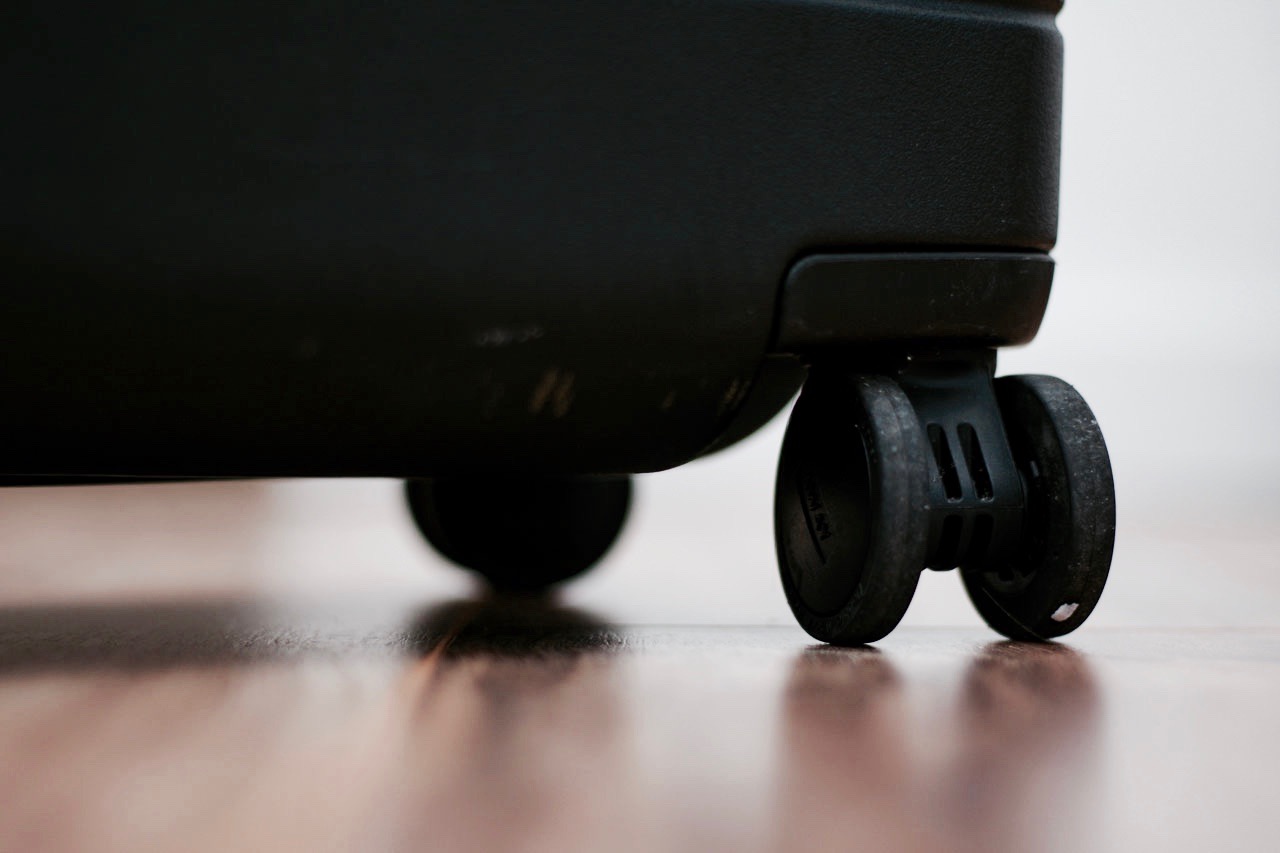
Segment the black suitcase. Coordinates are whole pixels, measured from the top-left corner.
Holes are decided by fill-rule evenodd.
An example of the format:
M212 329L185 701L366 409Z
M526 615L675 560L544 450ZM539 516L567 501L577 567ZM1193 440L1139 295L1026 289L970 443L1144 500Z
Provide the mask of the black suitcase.
M0 432L0 469L7 484L303 475L403 477L420 527L446 555L502 586L543 587L584 570L606 551L627 513L629 474L673 467L750 434L806 383L783 444L775 518L783 587L801 625L821 640L856 644L882 638L902 617L923 568L959 569L982 617L1008 637L1051 638L1081 625L1102 592L1114 539L1114 492L1104 443L1087 406L1069 385L1048 377L994 377L995 348L1032 339L1049 298L1057 209L1061 68L1056 0L565 0L561 2L146 2L24 4L5 12L2 269L0 380L7 402Z

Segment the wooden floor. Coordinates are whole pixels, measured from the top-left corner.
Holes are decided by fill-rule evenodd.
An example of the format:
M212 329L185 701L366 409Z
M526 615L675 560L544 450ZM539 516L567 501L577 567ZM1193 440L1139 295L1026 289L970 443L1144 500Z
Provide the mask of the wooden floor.
M209 586L200 571L181 572L185 553L198 568L211 552L244 556L244 538L223 542L206 527L183 528L168 545L150 513L131 507L147 536L76 506L101 549L87 553L84 536L63 542L52 508L83 500L70 491L64 498L33 495L0 533L9 580L0 603L0 850L872 850L1265 850L1280 846L1280 631L1084 629L1069 643L1042 647L999 642L983 630L904 628L874 651L815 646L793 627L620 626L557 602L443 595L384 580L364 592ZM107 544L129 539L133 561Z

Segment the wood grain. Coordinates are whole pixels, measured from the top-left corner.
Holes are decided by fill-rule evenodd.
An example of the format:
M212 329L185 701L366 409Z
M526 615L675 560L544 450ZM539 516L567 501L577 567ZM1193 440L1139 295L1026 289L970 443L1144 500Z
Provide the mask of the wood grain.
M122 529L77 489L66 497L100 529L91 537L57 540L57 496L36 495L25 511L48 526L37 531L6 522L3 559L15 564L0 599L0 850L1005 850L1271 849L1280 827L1273 799L1280 780L1280 631L1085 630L1066 645L1006 644L979 630L904 629L873 650L817 647L793 627L622 626L555 601L450 595L385 576L360 594L347 585L260 582L269 565L217 587L190 566L240 566L258 528L248 522L224 541L210 517L165 529L192 510L178 487L163 487L173 505L125 504L142 522ZM222 484L204 509L227 513L261 499L250 484Z

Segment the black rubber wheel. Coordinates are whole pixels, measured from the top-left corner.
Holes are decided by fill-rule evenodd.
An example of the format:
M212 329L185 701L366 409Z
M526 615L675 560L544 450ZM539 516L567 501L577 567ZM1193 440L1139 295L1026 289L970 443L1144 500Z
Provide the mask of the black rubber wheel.
M470 478L443 478L406 481L406 498L413 518L426 539L446 558L483 576L497 590L536 592L581 574L601 559L616 539L624 523L633 491L629 477L501 478L478 476Z
M814 372L793 411L782 448L775 494L775 532L780 573L787 600L799 624L816 639L839 645L861 645L883 638L903 619L925 564L928 541L928 448L922 427L904 391L890 378Z
M961 572L968 595L983 619L995 630L1012 639L1042 641L1067 634L1083 624L1101 596L1109 571L1115 539L1115 498L1111 466L1103 437L1089 406L1072 386L1052 376L1009 376L995 381L996 394L1016 464L1025 482L1027 503L1023 546L1010 560Z

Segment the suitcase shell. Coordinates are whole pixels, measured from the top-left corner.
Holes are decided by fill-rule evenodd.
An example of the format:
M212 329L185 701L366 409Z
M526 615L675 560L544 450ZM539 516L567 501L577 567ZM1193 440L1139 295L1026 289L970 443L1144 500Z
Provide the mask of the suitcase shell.
M10 115L0 143L6 190L0 229L0 306L8 332L0 341L0 385L8 400L0 439L0 474L23 476L427 475L453 471L641 472L671 467L749 431L784 404L804 374L791 353L811 344L786 314L790 283L822 257L1011 258L1040 272L1003 278L973 315L1017 304L1013 325L969 336L1001 344L1033 335L1048 292L1046 253L1056 238L1061 69L1055 2L712 0L705 2L292 2L269 4L195 1L34 4L7 14L0 85ZM856 342L877 323L856 297L861 279L831 276L816 303L830 342ZM922 327L903 339L966 334Z

